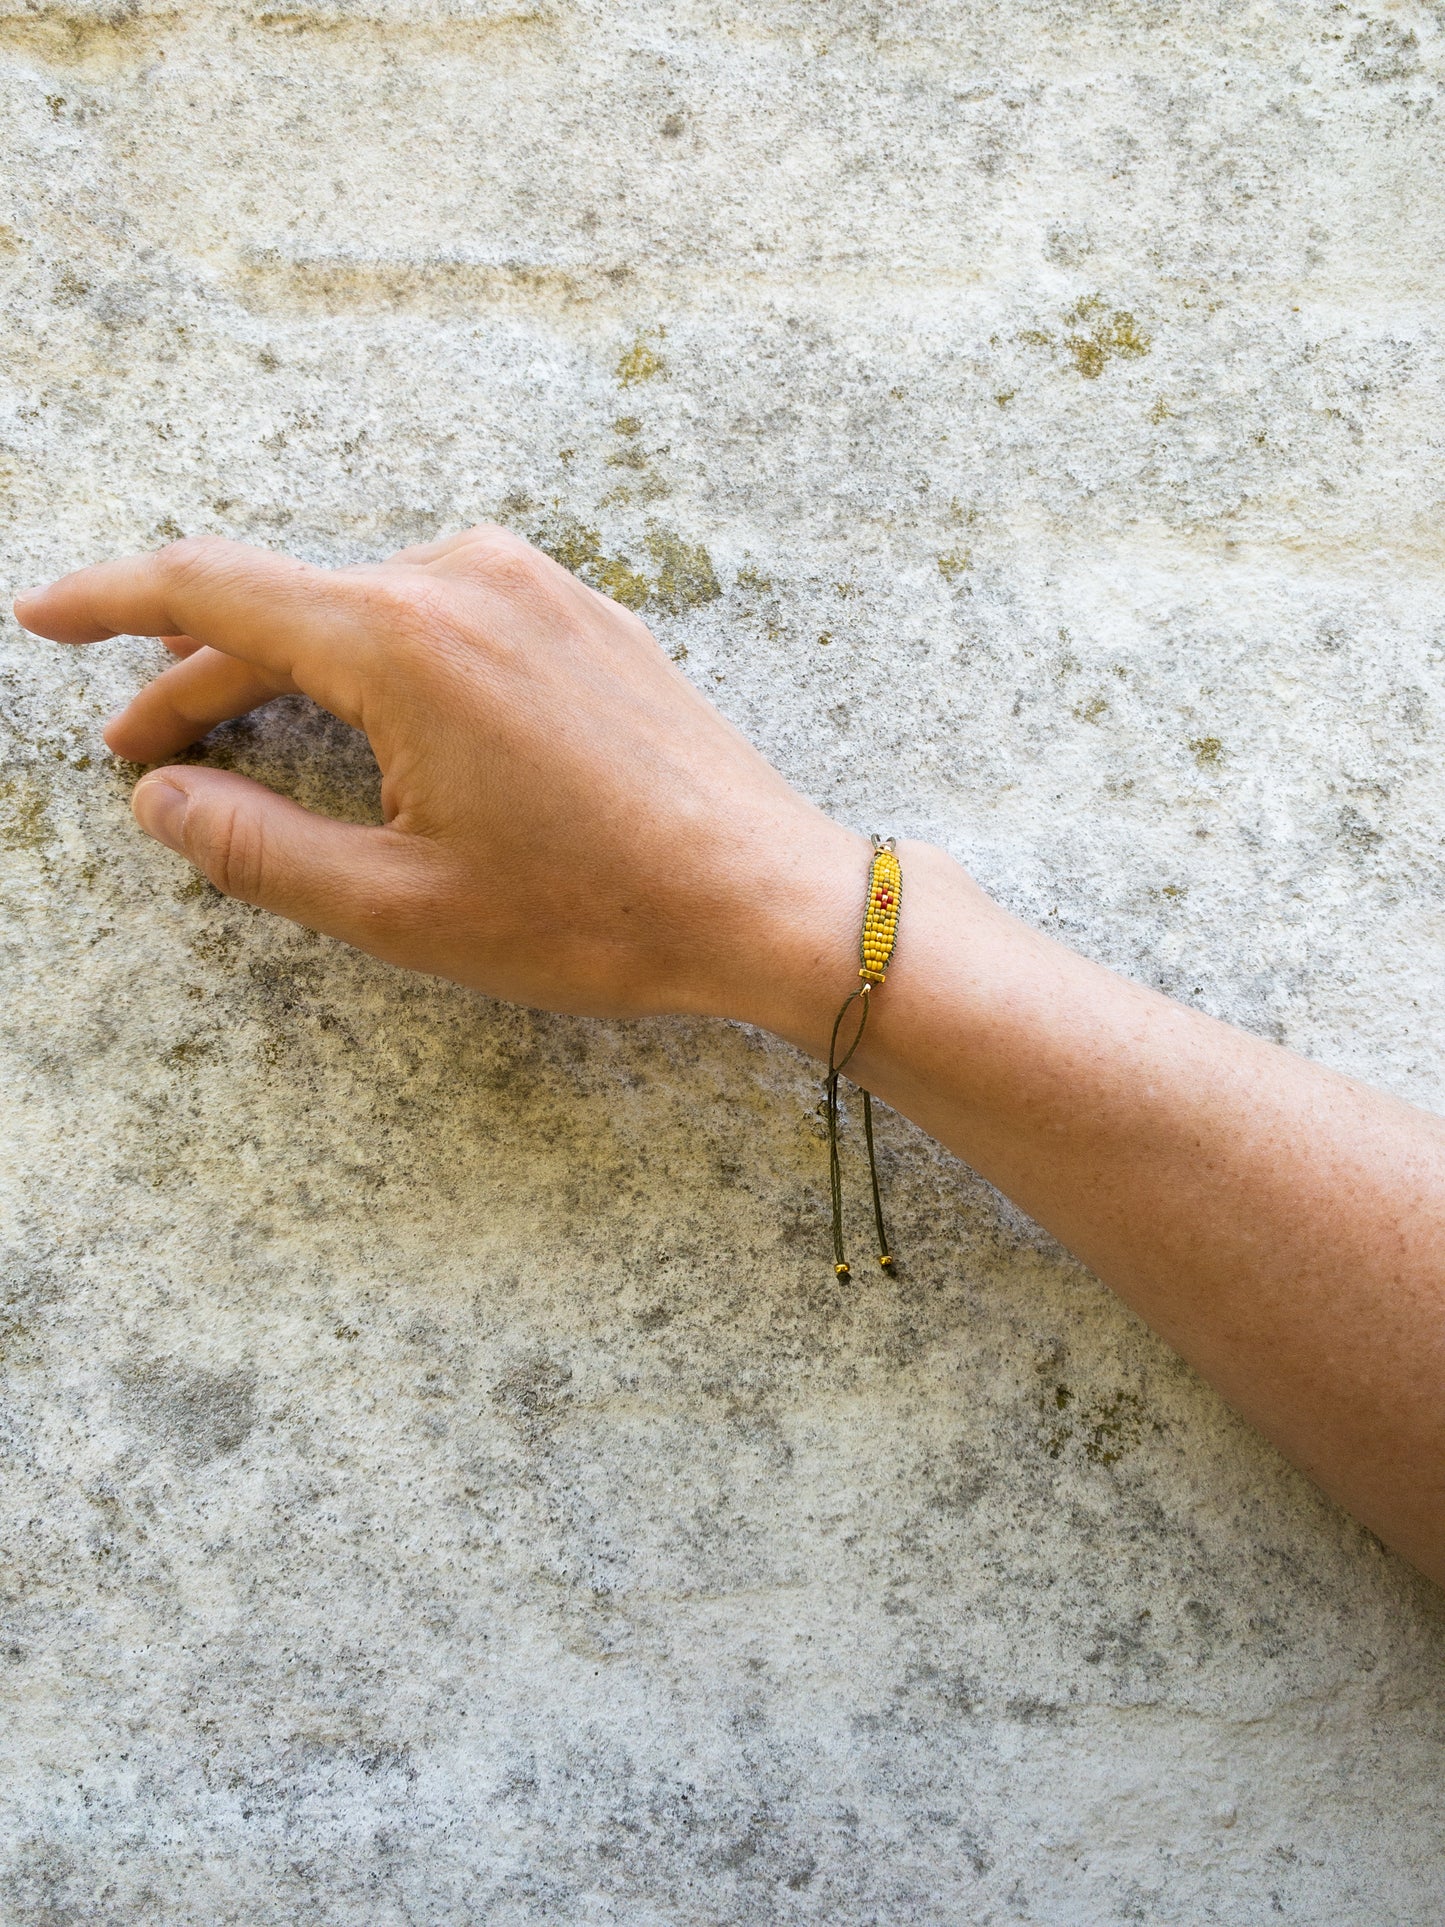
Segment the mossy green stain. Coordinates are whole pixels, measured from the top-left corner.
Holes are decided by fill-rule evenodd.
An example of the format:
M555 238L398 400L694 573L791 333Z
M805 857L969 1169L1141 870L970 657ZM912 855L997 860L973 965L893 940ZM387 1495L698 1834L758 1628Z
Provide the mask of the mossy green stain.
M651 589L646 577L633 567L625 555L612 558L604 558L592 574L592 585L625 606L636 611L646 606L650 597Z
M666 363L658 351L651 344L648 337L649 333L660 339L664 330L640 332L630 347L623 352L615 367L615 378L621 386L628 387L667 375Z
M710 555L703 545L688 542L676 533L655 526L647 532L646 545L657 573L650 598L657 608L668 614L679 614L717 599L722 592Z
M723 592L706 547L687 541L677 533L654 525L648 529L644 542L656 574L651 578L625 554L607 555L599 531L570 516L558 516L532 533L537 546L588 584L635 611L648 606L668 615L680 614L717 598Z
M181 1040L165 1052L165 1061L180 1068L184 1068L212 1056L215 1051L215 1042L209 1039L194 1038Z
M600 532L571 517L559 517L533 532L532 539L535 545L572 573L585 576L588 570L603 560Z
M1158 1420L1152 1418L1145 1400L1137 1393L1125 1389L1081 1407L1077 1406L1076 1394L1060 1383L1053 1388L1052 1399L1045 1398L1047 1418L1042 1447L1049 1458L1060 1459L1068 1446L1076 1441L1088 1463L1105 1467L1114 1466L1141 1443L1146 1429L1161 1430Z
M31 777L23 773L16 776L0 778L0 846L10 849L42 850L49 845L53 835L45 792Z
M1099 320L1087 334L1075 333L1066 337L1065 344L1073 357L1077 370L1087 379L1098 379L1111 358L1120 357L1135 359L1145 357L1150 351L1153 339L1141 330L1134 315L1130 311L1116 310L1106 319ZM1085 304L1081 304L1070 320L1084 319Z
M1094 1407L1083 1443L1084 1454L1090 1463L1107 1466L1114 1464L1140 1443L1148 1419L1144 1401L1135 1393L1122 1391Z
M1098 379L1113 358L1138 359L1149 355L1153 338L1142 329L1132 311L1120 309L1109 311L1101 295L1092 294L1079 299L1064 317L1065 331L1062 346L1069 352L1079 373L1086 379ZM1055 335L1045 329L1020 330L1016 338L1025 345L1043 348L1057 346ZM1008 400L1017 391L1008 391ZM995 397L1004 405L1004 397Z

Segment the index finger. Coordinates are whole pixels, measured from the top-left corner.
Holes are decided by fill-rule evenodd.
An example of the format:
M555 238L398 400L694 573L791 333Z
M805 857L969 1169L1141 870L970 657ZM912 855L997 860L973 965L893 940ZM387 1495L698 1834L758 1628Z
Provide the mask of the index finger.
M367 585L288 557L217 537L185 539L153 553L102 563L73 573L16 599L15 614L22 627L58 642L84 644L123 634L182 634L271 673L292 679L330 707L334 706L315 684L351 684L375 637L375 624L367 622Z

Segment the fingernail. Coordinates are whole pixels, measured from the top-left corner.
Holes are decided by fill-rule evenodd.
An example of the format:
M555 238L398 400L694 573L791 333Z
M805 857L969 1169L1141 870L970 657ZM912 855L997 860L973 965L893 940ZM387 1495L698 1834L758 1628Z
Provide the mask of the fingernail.
M189 798L185 792L163 777L155 776L141 780L132 795L133 812L142 828L154 838L178 853L184 853L182 835Z

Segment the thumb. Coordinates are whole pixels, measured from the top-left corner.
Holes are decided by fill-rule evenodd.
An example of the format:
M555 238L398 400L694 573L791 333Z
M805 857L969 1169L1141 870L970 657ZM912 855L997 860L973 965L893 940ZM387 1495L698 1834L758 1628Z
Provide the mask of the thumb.
M180 766L147 773L133 790L132 809L143 830L196 865L221 892L396 962L427 969L423 948L438 922L434 851L420 839L388 828L350 825L319 816L241 775L201 767Z

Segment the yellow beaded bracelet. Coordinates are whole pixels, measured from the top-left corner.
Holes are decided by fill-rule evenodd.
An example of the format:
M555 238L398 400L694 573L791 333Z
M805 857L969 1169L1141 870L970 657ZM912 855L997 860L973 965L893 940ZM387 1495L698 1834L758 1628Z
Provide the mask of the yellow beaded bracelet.
M860 945L861 967L859 974L869 988L883 983L896 940L901 896L901 868L891 840L881 846L875 838L875 850L870 873L869 890Z
M840 1113L838 1089L839 1076L859 1047L866 1024L873 990L884 983L896 942L902 889L901 868L892 838L882 841L875 834L860 945L860 986L846 999L835 1020L831 1037L824 1105L828 1128L833 1240L836 1276L841 1280L851 1276L843 1243L841 1171L838 1138ZM880 1266L890 1271L894 1266L883 1217L874 1143L871 1094L863 1089L863 1112ZM839 1056L839 1034L853 1003L859 1003L858 1026L846 1051Z

